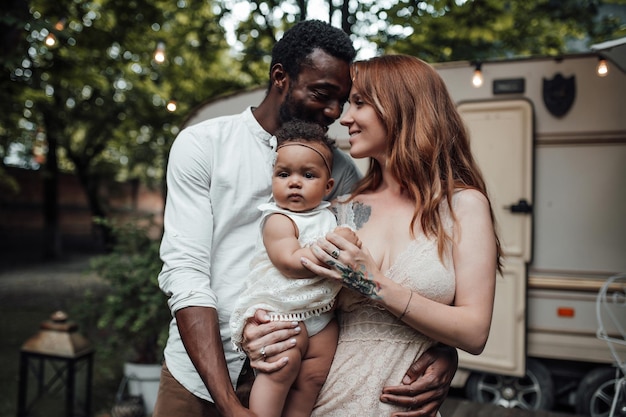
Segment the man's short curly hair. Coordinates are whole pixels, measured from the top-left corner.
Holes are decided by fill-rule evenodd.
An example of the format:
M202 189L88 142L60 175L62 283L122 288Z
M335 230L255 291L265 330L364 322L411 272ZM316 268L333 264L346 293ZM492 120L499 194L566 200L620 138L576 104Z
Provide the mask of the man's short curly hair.
M270 73L275 64L280 63L290 78L297 79L302 64L306 62L310 54L316 49L320 49L334 57L350 63L354 60L356 53L348 34L340 29L320 20L306 20L298 23L284 33L283 37L274 45L272 52L272 59L270 67Z

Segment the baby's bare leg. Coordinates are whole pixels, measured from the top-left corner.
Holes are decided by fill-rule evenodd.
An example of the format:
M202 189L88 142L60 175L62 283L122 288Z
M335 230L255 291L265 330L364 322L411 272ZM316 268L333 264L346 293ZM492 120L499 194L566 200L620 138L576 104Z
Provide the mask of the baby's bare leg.
M314 405L318 395L328 375L332 362L336 348L338 336L338 325L336 319L333 319L325 328L315 335L309 338L309 346L304 357L296 380L287 398L283 413L283 417L310 417Z
M303 358L308 348L308 335L305 324L299 323L302 330L299 334L295 336L297 349L291 349L283 353L281 357L288 357L288 363L284 367L277 371L272 373L258 373L253 384L250 394L249 408L253 411L260 417L281 417L286 399L292 385L298 376Z

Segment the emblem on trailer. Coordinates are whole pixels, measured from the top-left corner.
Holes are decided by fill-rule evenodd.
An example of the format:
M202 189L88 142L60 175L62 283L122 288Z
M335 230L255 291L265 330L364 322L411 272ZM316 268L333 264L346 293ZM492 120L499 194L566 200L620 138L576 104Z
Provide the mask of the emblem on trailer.
M550 80L543 77L543 100L546 107L550 113L556 117L562 117L570 110L574 102L576 94L575 76L573 75L568 78L563 77L559 72Z

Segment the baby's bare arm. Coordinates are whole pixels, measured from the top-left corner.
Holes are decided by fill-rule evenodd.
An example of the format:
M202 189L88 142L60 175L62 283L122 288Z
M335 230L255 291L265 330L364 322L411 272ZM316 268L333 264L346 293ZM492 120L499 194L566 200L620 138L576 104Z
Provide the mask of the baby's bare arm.
M282 214L271 214L266 220L263 229L263 241L269 257L275 267L284 275L290 278L309 278L316 275L303 266L300 260L303 256L307 257L312 255L310 248L306 247L301 247L298 238L298 229L290 218Z

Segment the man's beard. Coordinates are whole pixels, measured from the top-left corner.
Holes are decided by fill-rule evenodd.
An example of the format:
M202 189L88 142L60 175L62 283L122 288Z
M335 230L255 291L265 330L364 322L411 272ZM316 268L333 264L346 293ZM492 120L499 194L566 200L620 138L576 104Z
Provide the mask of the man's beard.
M287 94L284 101L281 105L279 109L279 120L281 124L288 122L295 119L312 122L315 122L315 120L311 120L306 117L306 112L303 107L293 100L290 89Z
M336 120L326 117L321 113L308 108L301 103L293 98L290 89L279 109L279 121L281 125L292 120L299 120L307 122L315 123L326 129Z

